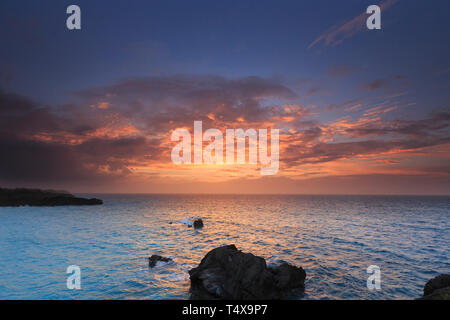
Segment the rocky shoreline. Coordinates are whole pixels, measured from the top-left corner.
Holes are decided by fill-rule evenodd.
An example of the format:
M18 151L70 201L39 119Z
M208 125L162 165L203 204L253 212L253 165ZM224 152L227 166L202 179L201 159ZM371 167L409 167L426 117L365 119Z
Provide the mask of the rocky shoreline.
M423 297L419 300L450 300L450 274L442 274L430 280L425 284L423 292L424 292Z
M96 198L89 198L91 199L76 197L68 192L60 191L33 189L21 188L12 189L0 188L0 207L4 207L11 206L15 207L22 206L62 206L73 205L77 206L86 205L102 205L103 201Z
M298 295L304 292L306 273L304 269L287 263L274 267L268 267L264 258L239 250L232 244L213 249L206 254L198 266L189 270L190 288L190 300L273 300L286 299L293 291ZM36 206L99 205L104 204L102 200L94 198L89 199L76 197L68 192L60 191L20 188L12 189L0 188L0 207L13 206ZM450 274L441 274L430 280L425 284L422 297L416 300L450 300ZM158 262L164 263L172 261L172 258L156 255L152 255L149 259L149 267L154 268ZM193 218L187 225L196 229L202 228L205 224L201 218Z
M273 267L268 267L264 258L238 250L234 244L218 247L209 251L200 262L198 266L188 271L190 283L189 296L190 300L280 300L304 296L306 273L303 268L286 263ZM430 280L425 284L422 297L416 298L416 300L450 300L450 274L442 274ZM159 262L172 262L172 258L156 255L152 255L149 259L149 266L154 267ZM188 227L201 228L205 225L202 219L196 217L187 220Z
M293 292L298 296L304 293L306 273L303 268L284 263L276 267L268 267L264 258L238 250L235 245L226 245L209 251L204 257L198 266L189 270L190 286L190 300L279 300L288 298ZM450 300L450 274L442 274L426 282L423 292L423 296L416 300ZM157 262L171 262L171 258L154 255L149 258L149 266L154 267Z

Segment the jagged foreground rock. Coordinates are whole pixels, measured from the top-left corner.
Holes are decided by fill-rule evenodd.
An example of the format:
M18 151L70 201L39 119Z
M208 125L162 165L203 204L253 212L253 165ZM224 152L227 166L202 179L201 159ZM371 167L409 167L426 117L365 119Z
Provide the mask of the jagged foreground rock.
M268 268L264 259L249 253L244 253L239 250L233 245L229 245L211 250L202 260L199 266L190 270L189 272L191 283L191 299L237 299L242 300L265 299L283 299L293 289L304 289L304 282L306 274L303 268L290 265L286 263L276 268Z
M429 300L450 300L450 274L442 274L428 281L424 287L424 296L420 299Z

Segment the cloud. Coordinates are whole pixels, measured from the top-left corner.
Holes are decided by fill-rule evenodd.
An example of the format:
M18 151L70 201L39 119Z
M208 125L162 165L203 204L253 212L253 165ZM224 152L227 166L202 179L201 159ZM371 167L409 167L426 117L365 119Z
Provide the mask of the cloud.
M341 103L334 103L330 104L325 108L329 111L343 109L347 111L350 111L358 109L362 107L362 103L363 99L361 98L357 98L353 99L347 100Z
M0 161L0 182L14 185L42 184L46 186L72 189L72 186L90 186L94 184L106 188L110 185L143 185L164 181L184 183L205 179L225 181L236 177L254 179L261 176L255 168L222 167L218 168L176 167L170 162L170 153L174 144L170 139L170 133L177 128L184 127L192 130L194 120L202 120L205 128L280 128L281 167L279 175L296 178L341 174L351 172L363 172L374 167L387 171L402 167L406 173L420 171L419 166L401 167L404 161L415 156L394 156L400 153L424 152L426 148L441 147L449 143L449 112L439 112L422 119L382 119L392 105L375 106L355 120L349 117L321 123L317 118L318 114L303 105L300 98L288 87L276 80L257 77L230 79L211 75L201 76L178 75L179 76L130 79L113 85L86 89L75 93L76 102L55 106L43 105L24 96L0 91L0 147L3 152ZM354 108L362 103L360 97L339 103L335 108ZM420 164L420 168L442 167L441 162ZM108 108L98 108L99 103L107 103ZM348 168L340 166L347 161L351 162ZM427 174L438 174L430 169ZM427 151L430 156L437 151ZM367 163L360 163L361 159L366 159Z
M386 88L388 87L389 81L386 79L378 79L364 85L363 88L365 90L373 91Z
M229 127L233 125L250 126L255 123L261 124L271 121L290 123L306 115L307 111L297 105L263 106L263 102L273 98L289 101L297 97L292 91L275 80L252 77L230 79L214 76L172 76L128 80L115 85L88 89L75 93L79 100L76 104L57 106L45 106L24 96L0 91L0 149L4 150L0 165L0 181L9 183L16 182L69 183L99 181L123 178L133 174L134 167L164 166L170 164L170 132L179 127L192 127L194 120L202 120L217 127Z
M314 88L310 88L306 93L302 95L302 98L308 98L312 96L319 95L328 95L330 94L329 90L323 88L317 87L312 87Z
M246 123L259 122L269 119L277 110L263 105L263 102L273 99L289 102L298 97L292 90L275 80L256 77L249 77L234 79L208 75L177 75L168 77L156 77L132 79L110 86L91 88L73 93L88 104L97 105L102 102L107 102L109 111L115 111L131 119L139 129L148 132L166 132L173 129L175 124L181 127L192 126L193 120L203 120L209 123L213 122L227 123L236 122L238 118L245 119Z
M441 135L449 135L446 131L450 126L450 112L440 112L435 114L430 118L418 120L395 120L387 122L377 122L373 123L369 122L346 129L346 133L360 137L363 137L371 135L376 135L381 136L395 134L406 135L416 139L417 137L421 140L435 137Z
M324 163L344 159L355 158L363 156L376 156L390 151L415 150L422 148L449 143L450 141L450 137L446 137L435 140L433 139L425 139L417 140L409 139L385 141L386 140L370 140L349 142L331 143L319 143L310 148L301 148L296 150L295 148L289 148L286 152L291 152L292 156L290 157L293 163L297 165L306 164L311 164Z
M399 75L395 75L397 76L378 79L374 80L363 85L362 90L373 91L381 90L390 88L395 85L400 83L401 87L405 85L403 81L407 78L406 77Z
M133 136L128 133L109 136L106 131L102 134L95 134L105 128L110 118L102 119L94 117L95 113L86 108L86 114L79 114L75 105L70 108L73 112L67 113L64 106L59 110L41 105L25 97L10 93L0 92L0 148L3 154L0 160L0 181L29 183L35 181L39 181L43 183L71 181L72 182L97 180L99 182L122 176L129 173L127 166L132 160L148 159L154 154L159 154L156 150L158 143L157 139L151 139ZM121 128L116 126L115 130L120 132Z
M405 120L397 119L388 121L377 118L362 118L352 123L340 120L328 124L316 125L294 137L290 137L285 140L285 147L283 151L283 165L289 168L301 168L307 165L319 165L344 160L363 158L375 159L387 154L393 154L418 151L427 148L446 145L450 143L450 112L439 112L428 118L415 120ZM345 141L341 141L340 137L344 137ZM429 157L434 153L430 150Z
M325 47L330 46L334 47L340 44L345 40L359 33L363 32L367 30L366 24L366 20L368 16L365 11L363 13L346 22L336 25L330 28L315 39L308 47L308 50L320 43ZM382 12L392 6L397 0L386 0L378 4Z

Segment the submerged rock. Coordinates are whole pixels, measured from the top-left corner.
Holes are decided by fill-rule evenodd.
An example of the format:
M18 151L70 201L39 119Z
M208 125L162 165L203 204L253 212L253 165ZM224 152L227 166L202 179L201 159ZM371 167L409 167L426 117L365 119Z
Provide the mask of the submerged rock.
M10 189L0 188L0 206L54 206L77 205L99 205L104 204L102 200L94 198L89 199L76 197L68 192L60 191L20 188L14 189Z
M197 228L201 228L203 227L203 223L202 219L195 219L193 223L193 227L197 229Z
M424 295L422 299L429 300L450 300L450 274L442 274L430 280L425 284L424 289Z
M158 261L167 262L171 261L172 259L167 257L163 257L159 255L151 255L153 256L149 257L149 266L152 267L156 266L156 265Z
M303 268L290 265L286 263L274 268L268 268L264 258L256 256L250 253L244 253L236 248L233 244L211 250L202 260L199 266L190 270L189 272L191 283L191 299L233 299L244 300L267 299L283 299L292 289L304 289L304 282L306 274Z

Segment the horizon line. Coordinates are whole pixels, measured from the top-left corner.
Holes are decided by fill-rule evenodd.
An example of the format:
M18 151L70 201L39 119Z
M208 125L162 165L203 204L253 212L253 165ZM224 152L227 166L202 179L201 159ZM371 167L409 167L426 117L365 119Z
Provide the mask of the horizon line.
M75 194L80 194L111 195L219 195L254 196L429 196L450 197L450 194L417 194L393 193L389 194L373 193L367 193L355 194L351 193L347 194L343 193L342 194L336 193L335 194L331 193L201 193L203 192L195 193L182 193L176 192L172 193L168 192L164 193L146 192L85 192L72 192Z

